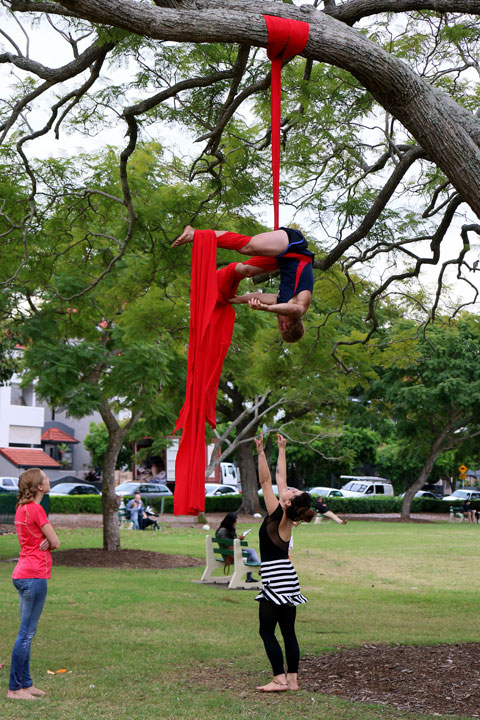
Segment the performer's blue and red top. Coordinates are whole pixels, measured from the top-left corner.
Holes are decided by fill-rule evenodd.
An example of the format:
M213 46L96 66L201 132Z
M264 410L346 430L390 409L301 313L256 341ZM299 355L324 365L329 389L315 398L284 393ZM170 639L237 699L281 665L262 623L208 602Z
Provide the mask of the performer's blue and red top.
M279 292L277 298L277 303L285 303L300 292L306 290L313 292L314 277L313 274L313 266L314 254L308 248L308 242L299 231L289 228L281 227L287 234L289 238L289 244L286 250L275 258L280 270L280 283Z

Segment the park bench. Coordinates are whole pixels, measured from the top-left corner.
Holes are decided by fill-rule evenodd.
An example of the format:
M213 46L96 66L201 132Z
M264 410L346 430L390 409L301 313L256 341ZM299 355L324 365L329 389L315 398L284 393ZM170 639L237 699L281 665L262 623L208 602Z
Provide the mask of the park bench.
M326 517L317 511L315 511L315 519L314 524L328 523L331 522L331 518Z
M249 570L260 567L259 563L248 561L248 553L243 549L249 544L237 538L234 540L226 538L217 538L206 535L206 566L202 576L200 582L204 583L223 584L227 585L228 589L257 589L261 588L261 582L251 582L247 583L243 578ZM213 576L214 571L219 569L221 563L224 571L224 576ZM229 571L231 566L233 566L233 572L231 576L226 576L225 572Z
M450 506L449 511L449 522L454 521L463 522L464 517L463 513L458 507Z

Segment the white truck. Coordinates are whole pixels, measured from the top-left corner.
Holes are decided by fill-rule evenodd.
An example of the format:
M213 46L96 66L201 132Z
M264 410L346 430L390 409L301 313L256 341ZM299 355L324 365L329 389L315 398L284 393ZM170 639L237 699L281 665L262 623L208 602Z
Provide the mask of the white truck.
M240 486L240 476L238 468L232 462L221 462L216 468L210 477L206 478L206 482L218 482L216 483ZM172 444L168 446L165 452L167 482L174 482L175 478L175 462L179 444L178 438L173 438ZM209 444L206 449L206 465L210 461L214 446Z
M394 496L393 487L390 480L383 478L372 476L347 476L343 475L339 477L344 481L348 481L341 487L342 494L346 497L360 497L383 496Z

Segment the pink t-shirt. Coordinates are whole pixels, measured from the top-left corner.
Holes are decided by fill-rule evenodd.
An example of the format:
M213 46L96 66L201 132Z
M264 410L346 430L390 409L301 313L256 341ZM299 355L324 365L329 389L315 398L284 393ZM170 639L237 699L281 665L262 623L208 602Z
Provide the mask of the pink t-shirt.
M50 550L42 551L39 547L45 536L40 528L50 522L42 505L31 502L17 507L15 518L15 525L21 550L18 562L12 574L12 579L49 579L51 575L52 558Z

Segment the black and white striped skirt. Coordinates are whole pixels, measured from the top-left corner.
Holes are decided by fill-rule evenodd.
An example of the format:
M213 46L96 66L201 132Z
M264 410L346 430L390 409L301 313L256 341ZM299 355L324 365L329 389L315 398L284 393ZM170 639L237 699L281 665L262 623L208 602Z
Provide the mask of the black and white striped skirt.
M256 600L265 599L278 605L291 605L295 606L306 603L307 599L300 591L300 586L297 574L292 564L289 559L283 559L261 563L261 578L263 587Z

